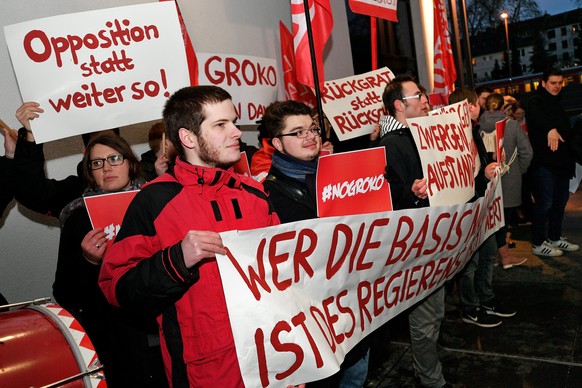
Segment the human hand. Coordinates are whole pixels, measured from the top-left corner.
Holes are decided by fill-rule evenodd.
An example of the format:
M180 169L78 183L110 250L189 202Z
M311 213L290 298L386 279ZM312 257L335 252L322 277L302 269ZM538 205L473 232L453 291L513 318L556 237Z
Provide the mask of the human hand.
M484 170L484 174L487 179L490 180L493 178L495 171L495 170L498 165L498 163L491 163L487 165Z
M321 149L324 150L330 151L330 153L333 153L333 144L329 141L325 141L327 142L323 143Z
M220 235L218 233L211 231L199 231L191 230L186 235L182 241L181 244L185 264L188 269L192 267L202 260L208 258L214 258L216 254L226 254Z
M560 142L564 142L563 138L560 135L556 128L550 130L547 135L548 139L548 145L552 151L556 151L558 149L559 143Z
M1 129L2 134L4 137L4 142L5 156L10 159L13 159L16 147L17 131L7 128L3 127Z
M157 176L160 176L165 173L168 169L168 159L165 154L161 153L160 153L157 158L154 164L155 171Z
M96 228L87 233L83 239L81 243L81 247L83 252L84 257L89 261L94 264L98 264L100 263L107 248L107 240L106 235L101 228Z
M381 124L377 123L370 134L370 141L374 141L378 139L380 134L380 125Z
M427 188L427 182L426 178L421 178L423 179L416 179L413 183L411 190L415 196L421 199L425 199L428 197Z
M44 111L37 102L25 102L18 108L16 112L16 116L18 120L21 124L27 131L31 131L30 121L41 116L39 114L44 112Z

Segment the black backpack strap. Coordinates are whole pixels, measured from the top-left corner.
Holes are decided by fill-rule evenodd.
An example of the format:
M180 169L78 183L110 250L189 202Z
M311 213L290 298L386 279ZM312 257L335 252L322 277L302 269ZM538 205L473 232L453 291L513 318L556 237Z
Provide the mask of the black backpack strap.
M283 182L279 180L276 176L269 174L264 183L265 188L266 186L267 191L276 190L288 198L294 201L302 204L312 210L316 212L316 209L309 197L309 195L305 189L291 181Z

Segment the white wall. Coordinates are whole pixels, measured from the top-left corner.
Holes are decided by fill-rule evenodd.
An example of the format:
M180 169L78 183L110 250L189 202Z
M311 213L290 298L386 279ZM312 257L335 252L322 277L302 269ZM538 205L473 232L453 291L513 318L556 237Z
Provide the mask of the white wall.
M259 56L280 59L278 27L279 20L283 20L291 28L289 0L224 0L220 1L180 0L179 4L192 41L196 51ZM13 202L0 219L0 291L11 303L52 295L51 287L56 266L59 235L57 223L52 219L38 215ZM0 0L0 25L4 26L16 23L50 16L118 6L152 2L147 0ZM324 57L325 61L326 79L342 78L353 74L347 19L343 0L331 0L334 16L334 29ZM22 102L5 42L3 28L0 32L0 84L2 88L0 95L0 118L14 128L20 127L13 114ZM82 143L78 137L44 144L47 163L47 175L58 180L75 173L76 166L81 157ZM133 146L136 153L140 154L147 149L147 131L151 123L146 123L121 129L122 134ZM256 133L245 132L242 139L250 144L256 143ZM0 135L0 156L4 153L3 140Z

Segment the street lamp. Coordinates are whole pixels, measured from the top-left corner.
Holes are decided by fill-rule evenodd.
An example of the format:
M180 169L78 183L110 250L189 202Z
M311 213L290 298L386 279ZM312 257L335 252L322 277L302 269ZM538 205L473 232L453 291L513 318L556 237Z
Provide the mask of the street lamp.
M511 81L512 72L511 59L511 55L509 42L508 27L508 20L509 16L508 12L504 11L502 11L500 15L500 17L504 20L505 28L506 42L507 48L509 76L509 77Z

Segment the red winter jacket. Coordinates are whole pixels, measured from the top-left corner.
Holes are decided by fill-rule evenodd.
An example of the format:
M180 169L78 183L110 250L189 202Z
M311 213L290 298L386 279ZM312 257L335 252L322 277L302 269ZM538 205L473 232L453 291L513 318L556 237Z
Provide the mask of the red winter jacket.
M180 243L189 230L207 230L219 232L237 229L241 230L265 227L280 223L277 215L271 211L261 185L249 178L235 174L232 169L226 170L191 165L178 159L172 175L167 174L145 185L130 205L114 244L108 248L104 258L99 281L103 291L110 303L129 309L157 314L163 357L170 385L174 387L232 387L243 386L218 267L215 259L206 260L190 269L185 266Z

